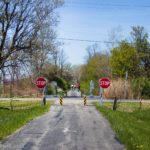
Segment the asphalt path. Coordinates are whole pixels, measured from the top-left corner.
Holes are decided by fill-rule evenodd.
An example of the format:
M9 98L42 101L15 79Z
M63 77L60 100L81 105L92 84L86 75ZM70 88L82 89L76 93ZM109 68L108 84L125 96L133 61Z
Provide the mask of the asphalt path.
M48 113L32 121L12 135L6 139L0 142L0 150L123 150L124 147L119 141L115 134L110 127L108 122L95 108L91 103L88 103L88 106L83 106L83 100L74 101L70 100L65 100L63 106L59 106L59 101L55 101L55 104L53 105Z

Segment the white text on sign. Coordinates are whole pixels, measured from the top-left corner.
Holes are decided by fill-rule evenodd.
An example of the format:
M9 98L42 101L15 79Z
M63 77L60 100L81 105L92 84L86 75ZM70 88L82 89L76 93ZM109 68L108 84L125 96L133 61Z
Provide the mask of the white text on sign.
M109 85L111 83L108 81L102 81L101 80L100 85Z
M45 85L46 83L46 81L36 81L36 85Z

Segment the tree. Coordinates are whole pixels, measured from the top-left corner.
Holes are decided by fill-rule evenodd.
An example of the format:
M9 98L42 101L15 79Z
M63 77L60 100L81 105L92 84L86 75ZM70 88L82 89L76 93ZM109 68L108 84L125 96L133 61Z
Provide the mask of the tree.
M111 53L110 62L110 63L112 70L113 75L120 77L124 77L126 72L128 72L129 76L131 77L138 76L137 71L137 67L139 62L138 62L136 49L127 42L126 41L122 41L119 45L118 47L112 49Z
M49 60L50 55L52 55L55 50L55 46L53 40L55 39L55 35L50 31L49 32L49 27L52 25L49 25L46 29L46 27L39 31L38 38L36 41L36 42L33 47L36 50L32 51L32 54L30 55L29 56L30 63L32 67L31 68L32 72L37 75L42 75L43 73L44 66Z
M108 41L111 41L107 43L106 44L106 45L108 48L110 50L118 46L121 41L123 38L122 31L122 27L121 26L117 26L117 27L111 29L108 34Z
M132 39L132 43L133 45L137 51L140 63L139 66L139 70L143 69L141 70L142 74L141 74L142 76L146 74L147 77L150 77L150 45L148 41L148 34L145 30L144 27L138 26L136 27L132 27L132 31L131 33Z
M13 55L18 52L22 51L27 52L31 51L33 45L36 40L38 33L38 32L42 27L42 22L46 21L48 16L52 17L53 13L53 10L59 6L63 2L60 0L47 1L45 0L1 0L0 3L0 69L11 65L9 60L10 60L11 55ZM41 15L37 15L39 10ZM41 22L39 22L39 17L40 19Z
M98 44L96 43L92 45L91 45L86 48L87 54L87 60L90 60L96 53L98 49Z
M61 50L59 53L59 62L60 72L59 70L60 74L60 77L63 77L63 74L67 60L66 62L67 58L67 55L66 57L64 50Z
M72 67L72 71L73 79L75 79L71 82L75 83L80 80L81 76L82 66L80 65L75 65L73 66Z
M107 54L97 53L89 60L88 59L88 63L82 66L81 69L81 76L80 80L81 86L81 90L85 92L89 92L90 81L93 80L95 83L95 94L98 94L99 87L98 82L99 78L106 76L109 77L110 75L109 61L108 57L109 58Z

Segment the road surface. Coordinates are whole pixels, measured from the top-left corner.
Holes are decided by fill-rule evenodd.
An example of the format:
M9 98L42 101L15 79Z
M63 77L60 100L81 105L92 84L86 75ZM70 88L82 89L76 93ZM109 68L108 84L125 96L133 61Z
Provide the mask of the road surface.
M3 150L123 150L124 146L121 144L112 130L108 122L95 108L95 107L90 104L87 106L83 106L83 101L72 101L67 100L63 106L60 106L58 101L53 105L48 113L34 120L29 123L24 127L8 138L0 143L0 149Z

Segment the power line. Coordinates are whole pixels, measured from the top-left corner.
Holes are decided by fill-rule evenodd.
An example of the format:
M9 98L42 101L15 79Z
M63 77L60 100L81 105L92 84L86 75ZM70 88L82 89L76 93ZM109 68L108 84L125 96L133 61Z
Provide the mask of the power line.
M94 40L80 39L64 38L58 38L56 39L62 40L71 41L82 42L86 42L99 43L104 43L111 44L115 42L110 41L104 41Z
M139 9L143 9L141 10L145 9L149 10L150 6L150 4L146 5L147 4L143 5L139 5L135 4L136 5L131 4L133 5L125 4L117 4L101 3L92 3L76 2L66 2L64 6L67 7L79 7L94 8L109 9L127 9L125 10L131 9L135 10Z
M115 7L129 7L132 8L130 7L134 8L132 7L137 8L150 8L150 5L135 5L121 4L116 4L102 3L91 3L77 2L68 2L67 1L66 6L69 5L73 5L88 6L100 6Z

